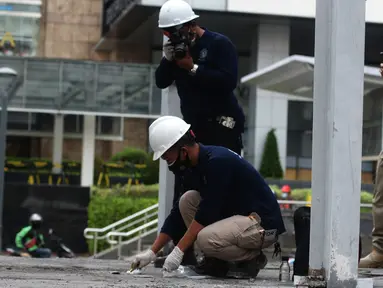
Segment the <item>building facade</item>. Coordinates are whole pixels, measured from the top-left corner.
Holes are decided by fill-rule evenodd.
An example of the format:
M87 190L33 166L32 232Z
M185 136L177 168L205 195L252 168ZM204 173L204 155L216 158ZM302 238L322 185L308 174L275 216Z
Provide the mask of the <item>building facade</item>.
M13 1L0 1L0 19L4 24L1 46L4 57L27 56L62 60L123 62L133 72L135 65L158 64L162 56L162 35L157 27L158 11L165 0L29 0ZM268 67L292 55L314 56L315 0L252 0L190 0L189 2L200 16L201 26L224 34L231 38L237 48L239 59L239 76L243 77L252 72ZM236 92L247 116L245 138L244 156L258 168L261 160L265 138L270 129L275 129L278 142L280 158L285 171L285 179L311 180L312 130L313 109L312 100L282 92L261 89L256 85L241 85ZM151 79L149 85L148 115L153 117L134 117L140 109L137 105L145 96L140 95L132 99L137 107L123 117L109 116L96 116L96 141L95 154L106 159L126 146L148 149L147 128L153 118L160 114L161 91L155 88ZM11 111L9 118L9 143L16 143L9 146L9 156L54 158L54 115L46 113ZM372 181L375 159L382 147L382 103L381 82L365 95L363 138L363 182L368 183ZM383 3L378 0L368 0L366 4L366 66L378 67L381 61L379 41L383 28L383 21L378 13L383 7ZM64 114L64 135L62 151L63 159L80 160L84 125L84 115ZM152 79L152 69L148 69L147 76Z

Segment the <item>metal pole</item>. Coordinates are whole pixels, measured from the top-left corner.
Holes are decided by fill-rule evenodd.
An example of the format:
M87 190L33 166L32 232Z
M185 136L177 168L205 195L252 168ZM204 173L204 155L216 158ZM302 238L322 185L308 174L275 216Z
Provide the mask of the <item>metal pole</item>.
M362 122L364 63L365 25L365 1L357 0L322 0L316 2L315 76L314 83L313 155L312 198L310 251L310 275L315 276L323 276L328 288L335 287L357 287L358 277L358 249L360 217L361 160L362 142Z
M5 166L6 148L6 142L7 122L8 94L6 90L0 89L1 104L1 108L0 131L0 249L3 249L2 237L3 233L3 209L4 189L5 185L4 184L4 170Z

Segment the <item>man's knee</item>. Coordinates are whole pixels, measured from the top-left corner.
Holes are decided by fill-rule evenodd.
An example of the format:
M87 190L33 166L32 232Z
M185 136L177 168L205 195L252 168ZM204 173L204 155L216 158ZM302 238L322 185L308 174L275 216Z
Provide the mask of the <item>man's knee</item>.
M181 214L183 217L188 214L192 212L190 211L196 210L200 202L200 197L199 192L198 192L194 190L192 190L185 192L181 197L179 203L179 207Z
M202 229L198 234L197 238L196 243L199 249L206 254L210 256L209 254L213 253L218 249L219 245L220 244L215 242L217 241L213 241L212 232L207 229Z

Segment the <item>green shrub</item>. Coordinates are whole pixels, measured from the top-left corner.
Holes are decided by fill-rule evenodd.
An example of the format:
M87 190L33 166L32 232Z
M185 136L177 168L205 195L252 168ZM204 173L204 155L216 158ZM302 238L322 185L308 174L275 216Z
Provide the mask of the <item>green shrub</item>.
M155 184L159 182L159 160L155 161L151 160L153 159L153 153L151 153L147 156L146 163L146 167L142 169L142 174L141 179L142 183L146 185L150 185Z
M93 193L88 209L88 227L98 228L102 228L148 207L157 203L158 203L158 199L154 197L150 198L142 197L141 198L135 197L128 197L112 195L101 195L97 193ZM101 251L109 247L109 244L104 240L98 242L97 247L97 251ZM88 240L88 245L90 253L93 253L93 240ZM133 228L140 224L132 227Z
M262 158L260 169L260 173L263 177L268 178L279 179L283 178L283 170L280 162L279 155L277 139L275 135L275 129L271 129L267 135Z
M154 198L158 198L159 184L154 184L152 185L126 185L122 186L120 185L116 185L111 188L105 188L93 187L91 191L92 191L92 195L105 197L109 195L112 196L122 196L137 197Z
M148 156L147 152L141 149L128 147L123 150L117 153L113 156L112 155L111 161L115 161L116 162L120 161L125 162L129 162L133 164L145 164L147 161Z

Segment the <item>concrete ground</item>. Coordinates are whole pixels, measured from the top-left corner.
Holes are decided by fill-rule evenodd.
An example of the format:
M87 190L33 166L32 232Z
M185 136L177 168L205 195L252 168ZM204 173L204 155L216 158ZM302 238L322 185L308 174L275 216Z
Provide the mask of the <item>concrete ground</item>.
M130 265L128 261L106 260L97 260L89 258L65 259L37 259L0 256L0 287L21 288L52 288L65 287L88 288L99 288L103 287L114 288L124 287L141 288L223 288L235 287L237 288L244 287L293 287L293 283L282 283L278 282L278 275L279 263L271 261L255 280L241 280L227 279L223 280L215 279L195 279L163 278L161 270L150 266L140 275L131 275L126 272ZM383 269L376 270L360 270L360 278L374 278L374 287L383 287ZM369 286L358 286L361 287L371 287Z
M132 275L125 273L130 266L130 263L122 261L110 260L96 260L88 258L66 259L36 259L0 256L0 287L35 288L33 287L44 288L68 287L85 288L117 287L148 288L154 287L159 288L201 288L252 287L293 287L293 282L282 285L277 281L278 275L278 263L272 263L267 266L265 270L261 271L256 280L239 280L195 279L163 278L161 270L157 269L152 266L147 268L142 275ZM119 274L111 274L115 271L121 272Z

